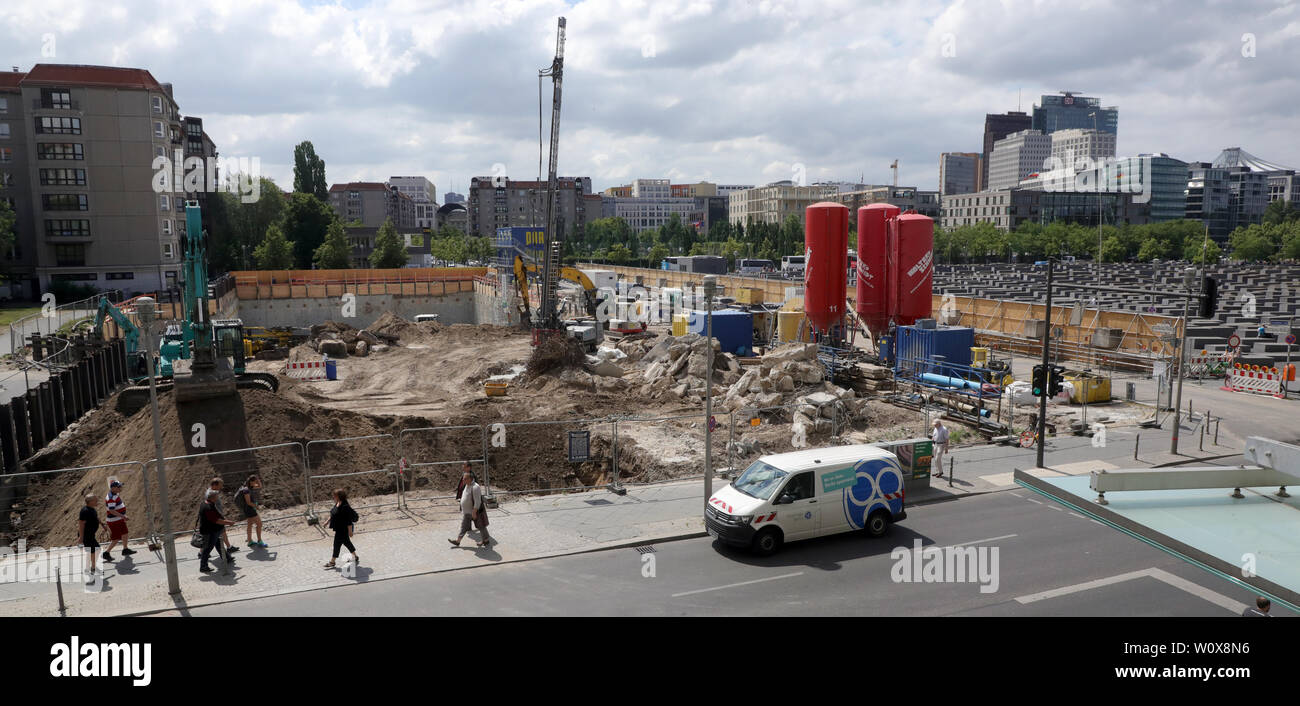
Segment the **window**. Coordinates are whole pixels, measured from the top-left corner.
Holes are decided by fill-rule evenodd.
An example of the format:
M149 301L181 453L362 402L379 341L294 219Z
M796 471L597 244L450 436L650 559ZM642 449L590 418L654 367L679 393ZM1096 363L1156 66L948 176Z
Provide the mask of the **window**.
M46 219L45 224L46 237L90 237L90 221L81 219Z
M161 96L152 96L152 107L154 113L163 113L163 102Z
M159 138L166 138L166 131L164 123L160 121L154 121L154 137Z
M110 272L106 274L106 280L134 280L134 272Z
M8 98L0 97L0 114L6 114L8 111Z
M162 250L164 259L173 259L173 244L169 242L163 244Z
M170 219L164 219L162 222L163 230L163 234L168 235L172 234L172 223Z
M86 246L83 244L62 244L54 246L55 252L56 266L85 266L85 252Z
M69 89L54 88L52 89L42 89L42 107L49 109L69 109L73 107Z
M83 145L79 143L37 143L37 158L49 160L84 160Z
M35 133L40 134L82 134L81 118L71 117L61 117L39 116L35 119Z
M10 148L0 147L0 162L8 162L12 161L12 151Z
M40 184L44 185L67 186L84 186L86 182L86 173L85 169L61 168L39 169Z
M51 281L93 281L97 280L97 273L60 273L51 275Z
M0 123L0 139L10 139L10 125L7 123Z
M42 200L43 208L46 210L58 211L65 210L76 210L83 211L88 210L87 196L84 194L42 194Z
M165 211L170 211L170 201L169 196L165 195L160 195L160 210Z

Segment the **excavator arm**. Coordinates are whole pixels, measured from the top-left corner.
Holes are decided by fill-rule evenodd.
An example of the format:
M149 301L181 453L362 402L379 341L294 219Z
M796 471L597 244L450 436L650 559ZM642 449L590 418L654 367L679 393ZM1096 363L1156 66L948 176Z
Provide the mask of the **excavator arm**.
M100 300L93 330L96 338L104 340L103 324L106 318L111 319L119 328L122 332L128 354L134 353L139 350L139 329L113 304L105 297Z
M579 285L584 290L585 307L589 316L596 316L597 311L596 290L594 283L587 275L577 268L569 266L562 266L559 271L559 278ZM531 263L526 263L520 255L515 255L513 267L521 303L520 307L526 319L528 317L530 304L528 293L527 277L528 273L537 274L539 270L538 265Z

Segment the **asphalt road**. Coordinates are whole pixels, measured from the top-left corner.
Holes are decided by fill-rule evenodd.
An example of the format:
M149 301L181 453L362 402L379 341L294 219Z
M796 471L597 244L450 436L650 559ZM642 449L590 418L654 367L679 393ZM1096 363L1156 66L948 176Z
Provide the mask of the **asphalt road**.
M193 616L430 616L453 615L547 616L884 615L933 616L1234 616L1255 596L1251 592L1097 522L1075 514L1030 491L1018 489L908 509L909 517L881 540L845 534L790 544L774 557L765 559L715 545L705 537L654 546L653 576L646 576L645 554L629 548L377 582L194 609ZM986 547L987 568L997 566L997 591L981 592L981 582L897 582L891 577L900 563L890 556L895 547L911 547L918 538L924 545ZM442 537L430 537L429 551L449 551Z

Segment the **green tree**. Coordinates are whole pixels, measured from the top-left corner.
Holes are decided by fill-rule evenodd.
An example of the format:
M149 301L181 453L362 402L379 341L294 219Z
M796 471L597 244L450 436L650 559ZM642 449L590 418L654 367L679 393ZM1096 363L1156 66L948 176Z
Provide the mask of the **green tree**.
M254 256L258 269L265 270L283 270L292 269L294 265L294 243L288 240L282 228L277 224L272 224L267 230L262 242L254 249Z
M1149 262L1154 259L1158 259L1167 257L1168 252L1166 243L1156 238L1152 237L1142 243L1136 255L1137 259L1142 262Z
M1103 262L1120 262L1127 258L1127 252L1125 247L1118 235L1112 235L1103 241L1101 249L1101 258Z
M1265 225L1276 225L1296 220L1300 220L1300 209L1297 209L1293 202L1282 200L1278 200L1269 203L1263 215L1262 223Z
M650 247L647 255L650 267L657 268L662 261L670 254L668 247L660 243L656 243Z
M1216 264L1221 256L1221 250L1217 243L1211 240L1204 244L1195 242L1188 240L1182 258L1195 264Z
M16 215L6 199L0 198L0 253L7 254L11 252L14 246L15 238L15 231Z
M631 256L628 250L622 243L614 243L608 250L607 257L612 263L620 265L626 263Z
M351 247L346 237L343 225L336 221L328 227L326 238L314 252L314 263L318 269L350 269L351 257Z
M687 254L694 241L693 230L685 227L682 223L678 213L671 213L668 221L661 229L661 237L664 243L670 246L674 252L681 254Z
M325 163L315 152L314 147L310 141L303 141L294 147L294 191L312 195L322 202L326 201L328 197L328 186L325 175Z
M212 194L206 202L209 213L209 239L208 248L210 265L214 273L237 269L249 269L254 267L253 251L261 242L271 224L276 223L283 218L287 207L285 195L273 181L264 177L260 179L258 201L245 203L235 194L227 192ZM178 209L178 213L183 213L183 209Z
M1265 228L1255 223L1246 227L1239 227L1229 235L1229 246L1232 259L1254 262L1266 260L1276 252L1277 247L1269 236L1265 233Z
M295 243L295 260L299 268L306 269L310 268L316 250L324 241L330 225L337 221L334 210L326 203L309 194L295 192L289 196L283 223L286 238Z
M378 230L375 248L369 257L369 261L372 267L378 269L386 269L399 268L405 266L408 260L408 254L402 239L397 232L390 217Z

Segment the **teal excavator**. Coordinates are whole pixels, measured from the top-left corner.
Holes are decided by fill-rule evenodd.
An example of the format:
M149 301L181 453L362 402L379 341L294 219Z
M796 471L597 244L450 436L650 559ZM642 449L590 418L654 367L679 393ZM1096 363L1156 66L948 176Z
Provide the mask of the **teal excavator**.
M208 309L208 276L206 260L206 234L202 229L200 206L192 201L186 204L186 250L183 265L183 320L167 327L157 350L157 385L159 391L174 390L178 403L232 396L240 389L259 389L278 392L279 380L272 374L246 371L243 326L240 319L210 319ZM102 336L102 325L105 317L112 318L121 330L126 343L129 373L137 384L123 391L119 399L119 410L128 414L148 404L149 390L147 380L139 332L135 325L112 304L102 300L94 331Z

